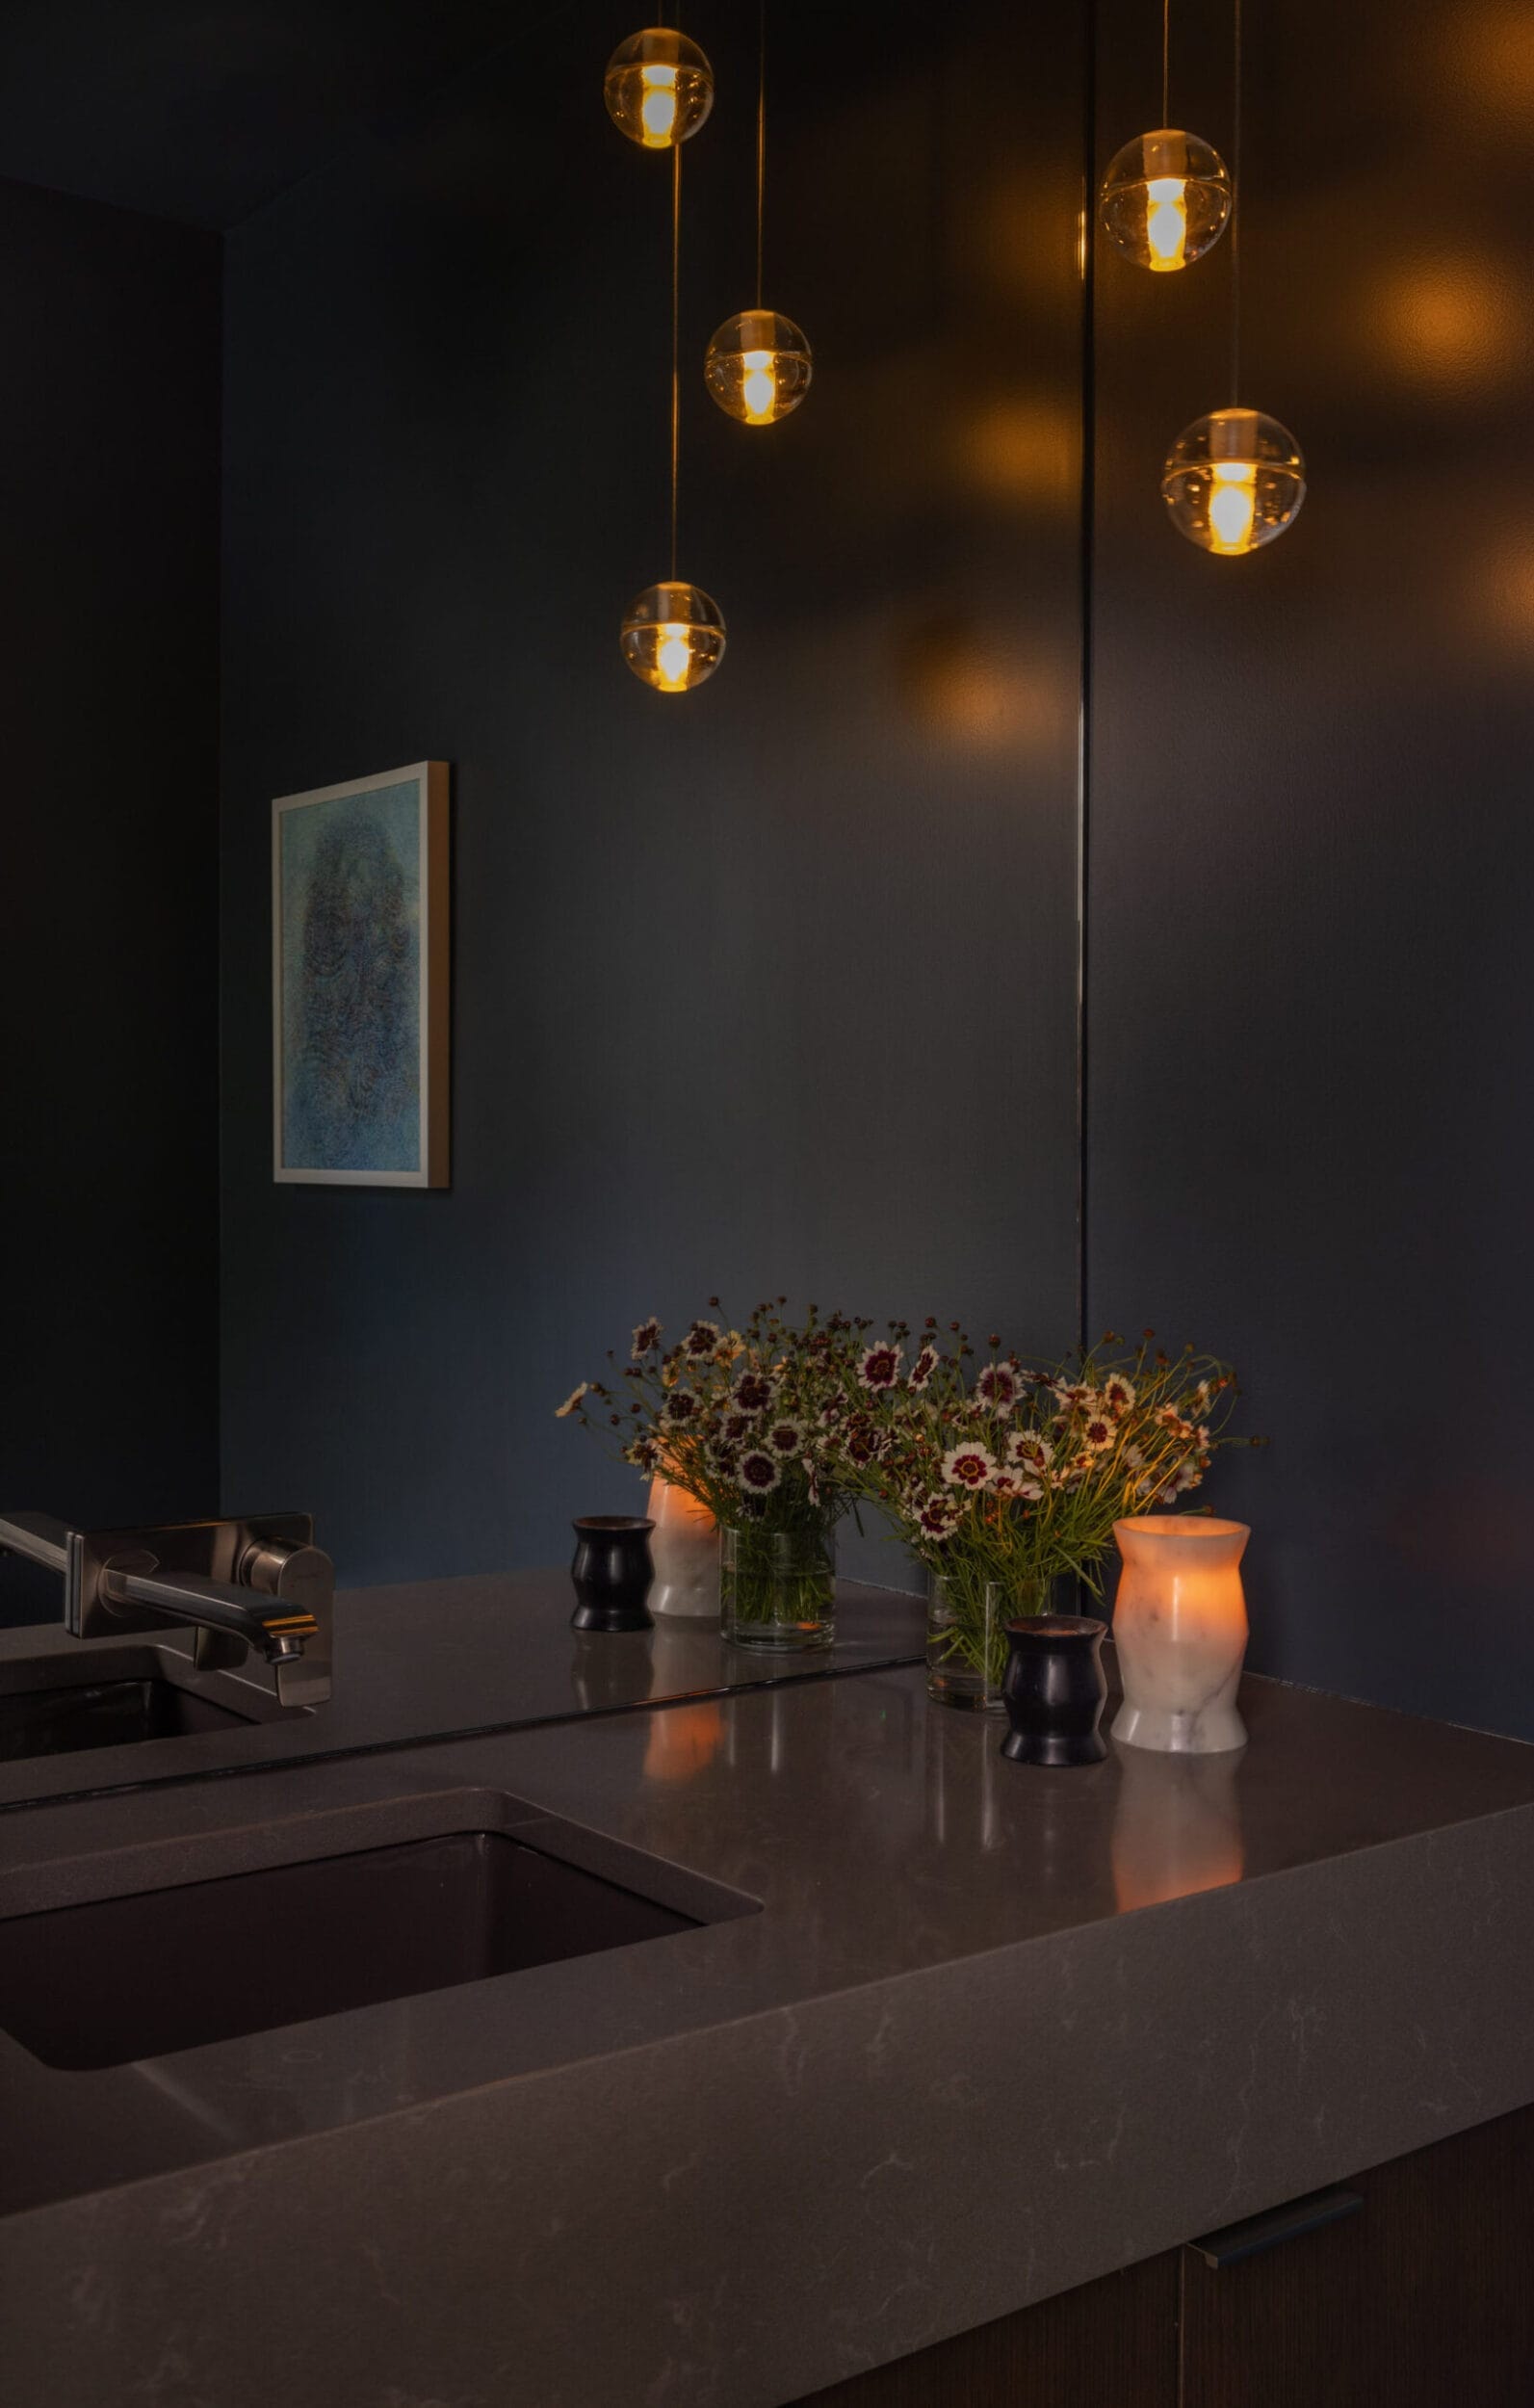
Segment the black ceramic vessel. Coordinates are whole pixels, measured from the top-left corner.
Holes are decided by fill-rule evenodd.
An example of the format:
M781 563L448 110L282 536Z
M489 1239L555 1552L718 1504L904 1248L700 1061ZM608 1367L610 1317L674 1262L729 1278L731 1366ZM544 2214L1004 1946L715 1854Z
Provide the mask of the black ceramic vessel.
M575 1519L577 1545L570 1568L578 1601L570 1621L576 1630L608 1634L648 1631L655 1627L645 1602L655 1574L647 1541L655 1526L652 1520L620 1516L595 1515Z
M1102 1761L1108 1751L1098 1728L1107 1690L1099 1654L1107 1626L1099 1619L1075 1616L1042 1616L1013 1620L1006 1625L1009 1656L1001 1687L1011 1728L1000 1751L1013 1762L1053 1767L1079 1766Z

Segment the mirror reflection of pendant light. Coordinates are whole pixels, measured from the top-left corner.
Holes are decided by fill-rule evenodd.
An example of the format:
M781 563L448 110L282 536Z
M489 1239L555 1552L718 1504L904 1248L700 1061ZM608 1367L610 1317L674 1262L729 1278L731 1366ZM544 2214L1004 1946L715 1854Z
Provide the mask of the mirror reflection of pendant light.
M809 390L813 370L809 343L793 321L763 306L763 245L766 148L765 94L766 0L759 0L759 87L757 125L756 304L723 322L710 341L705 359L705 380L714 399L726 413L750 427L769 426L795 409Z
M1161 125L1123 145L1110 163L1100 193L1100 222L1110 242L1123 256L1157 273L1175 272L1204 256L1220 237L1232 213L1232 180L1220 157L1207 142L1168 124L1170 0L1163 0Z
M622 623L620 641L624 659L636 676L662 694L686 694L711 676L724 655L727 631L718 606L705 591L676 576L680 417L679 350L681 150L673 146L671 275L670 516L670 570L667 578L644 589L630 605Z
M1231 230L1232 298L1231 406L1204 416L1183 432L1162 466L1161 490L1176 530L1200 547L1220 556L1244 556L1272 540L1294 521L1307 492L1303 457L1293 436L1278 420L1238 404L1240 381L1240 258L1238 219ZM1241 50L1241 0L1234 0L1234 64L1233 161L1237 176L1237 210L1245 203L1239 177L1242 80Z
M653 150L674 147L699 130L711 111L715 94L713 72L705 53L674 28L655 26L634 35L614 51L605 73L604 94L610 117L628 139Z

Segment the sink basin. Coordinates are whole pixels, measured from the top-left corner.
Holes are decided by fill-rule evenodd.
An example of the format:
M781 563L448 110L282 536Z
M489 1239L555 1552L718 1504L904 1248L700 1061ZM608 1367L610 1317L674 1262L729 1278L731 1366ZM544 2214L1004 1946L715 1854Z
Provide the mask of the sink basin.
M288 1712L247 1682L197 1670L190 1657L174 1649L147 1645L115 1647L7 1663L0 1679L0 1763L237 1728L254 1722L286 1717Z
M700 1921L500 1831L448 1831L393 1845L6 1918L0 1924L0 2027L49 2066L74 2070L104 2068L696 1928Z

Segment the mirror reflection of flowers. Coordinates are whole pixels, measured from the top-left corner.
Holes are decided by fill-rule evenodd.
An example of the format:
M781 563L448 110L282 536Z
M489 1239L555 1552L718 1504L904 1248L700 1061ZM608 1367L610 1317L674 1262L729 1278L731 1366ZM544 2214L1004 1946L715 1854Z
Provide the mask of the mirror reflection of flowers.
M868 1323L811 1308L801 1323L786 1320L781 1298L759 1305L741 1329L703 1317L667 1347L660 1322L650 1317L635 1326L626 1363L610 1353L607 1377L579 1386L557 1411L610 1439L624 1459L645 1474L660 1473L707 1506L724 1531L738 1533L728 1606L738 1619L825 1618L830 1612L834 1581L834 1525L853 1494L840 1437L845 1401L867 1348ZM785 1606L782 1593L783 1540L794 1539L796 1595Z
M876 1353L876 1377L854 1382L842 1430L845 1484L855 1497L877 1505L946 1593L943 1652L999 1690L1006 1654L1004 1618L1048 1610L1053 1582L1071 1575L1101 1596L1101 1570L1120 1517L1166 1507L1200 1486L1218 1450L1234 1442L1225 1429L1238 1394L1231 1368L1187 1347L1176 1357L1156 1347L1150 1331L1131 1355L1106 1353L1124 1343L1109 1331L1097 1348L1050 1367L1028 1366L993 1335L982 1360L958 1323L927 1319L905 1369L914 1335L906 1323L892 1323L890 1344ZM1006 1610L999 1624L986 1601L999 1588Z

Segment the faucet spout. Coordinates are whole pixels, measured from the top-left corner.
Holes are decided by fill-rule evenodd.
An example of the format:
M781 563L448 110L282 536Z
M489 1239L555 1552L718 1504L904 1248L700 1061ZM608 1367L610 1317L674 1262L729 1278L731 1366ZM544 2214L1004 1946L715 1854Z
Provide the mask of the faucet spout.
M270 1663L299 1654L306 1643L320 1636L320 1624L313 1613L195 1573L162 1571L152 1554L141 1551L112 1557L103 1567L98 1589L101 1601L113 1609L138 1603L198 1628L228 1635L258 1652Z

